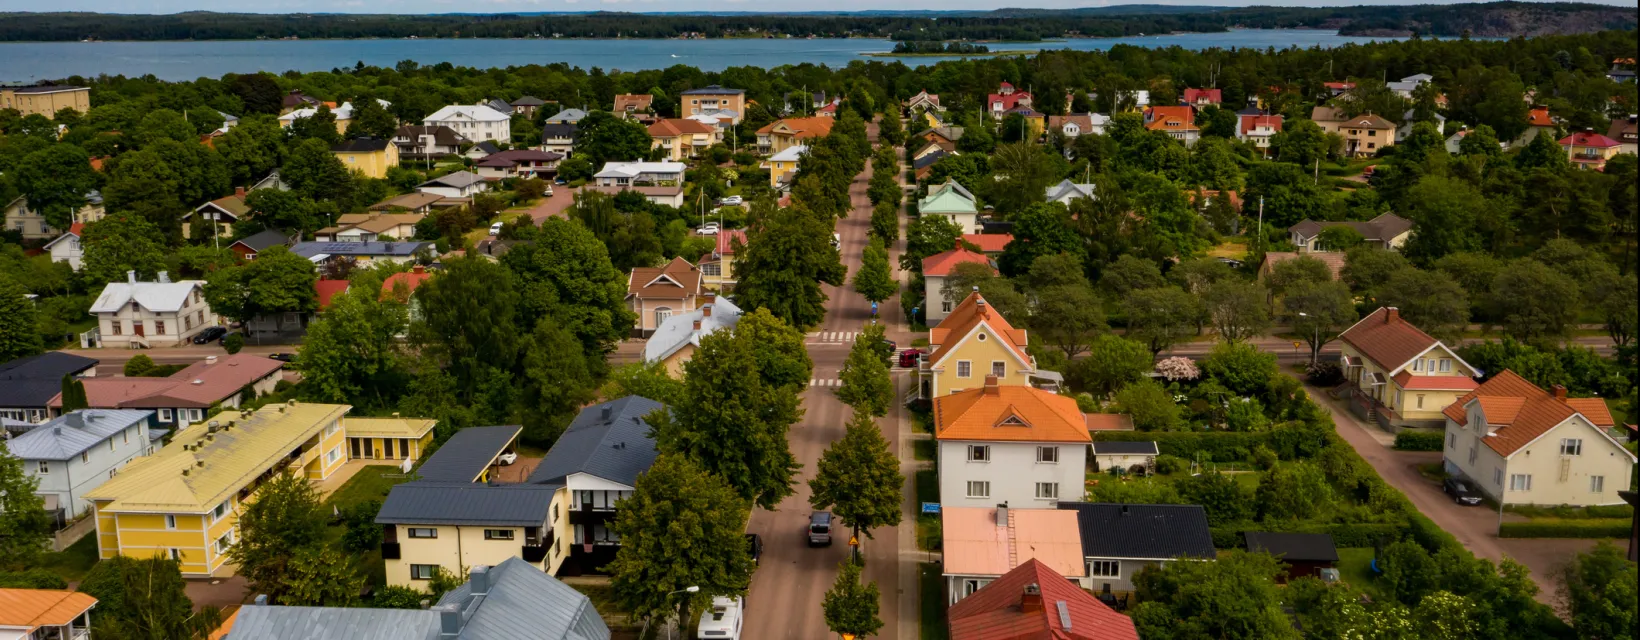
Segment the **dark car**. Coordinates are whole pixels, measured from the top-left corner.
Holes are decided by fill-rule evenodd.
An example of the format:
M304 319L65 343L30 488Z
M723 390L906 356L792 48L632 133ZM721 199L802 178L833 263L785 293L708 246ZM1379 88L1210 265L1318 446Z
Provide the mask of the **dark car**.
M227 329L219 326L212 326L204 330L195 336L192 340L193 344L199 345L203 345L222 338L228 333Z
M812 513L806 531L809 546L830 546L832 542L831 528L832 516L829 512L819 511Z
M761 555L763 548L763 543L759 534L745 534L745 538L747 542L750 555L755 565L759 565Z
M898 366L902 368L915 368L919 366L919 358L922 354L920 350L916 349L908 349L899 353Z
M1467 482L1454 478L1447 478L1443 483L1443 490L1452 497L1458 504L1474 506L1480 504L1482 500L1480 496Z
M294 353L276 352L278 353L271 353L267 355L268 358L288 363L296 361L298 356Z

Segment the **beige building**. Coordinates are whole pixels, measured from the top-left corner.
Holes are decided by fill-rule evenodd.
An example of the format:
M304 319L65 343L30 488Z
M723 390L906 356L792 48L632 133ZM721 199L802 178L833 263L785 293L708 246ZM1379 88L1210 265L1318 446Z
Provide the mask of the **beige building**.
M711 126L692 119L683 118L658 120L648 126L648 132L652 140L652 149L664 149L665 160L679 161L694 157L701 151L712 145L715 141L716 130Z
M954 249L927 257L923 261L923 273L925 282L924 313L925 322L936 326L950 314L962 297L967 297L964 293L954 300L947 297L945 289L947 279L960 264L976 264L984 266L994 274L995 270L990 260L986 255L967 249L959 242Z
M57 112L65 108L74 110L83 114L89 111L89 88L64 85L39 85L26 87L0 87L0 109L17 109L22 116L37 114L53 119Z
M739 124L745 115L745 91L740 89L727 88L716 85L711 85L700 89L693 89L682 92L680 116L709 115L721 114L729 115L733 124Z
M629 274L627 302L637 316L633 332L640 337L647 337L674 314L686 313L695 309L697 297L702 294L700 270L679 256L663 267L637 267Z
M409 240L414 238L416 225L426 218L424 213L398 213L373 211L368 213L358 213L344 214L338 217L336 225L315 231L315 239L319 242L353 242L357 243L396 240Z
M52 228L41 212L30 208L25 197L18 197L4 206L4 229L18 232L26 240L35 240L55 238L67 229ZM105 216L105 210L100 192L93 191L85 195L87 203L71 213L72 223L87 223L99 220Z
M1365 114L1347 118L1340 109L1334 107L1318 106L1312 110L1312 120L1327 132L1339 134L1343 139L1343 152L1346 156L1357 157L1373 156L1381 149L1395 145L1396 124L1376 114Z
M707 294L697 310L672 315L662 322L645 343L643 355L645 364L660 363L671 376L682 379L686 365L704 337L720 330L732 331L743 313L730 299Z
M139 282L134 271L128 273L128 282L107 284L88 312L97 318L102 346L110 348L148 348L186 345L195 334L220 322L202 295L204 280L170 281L167 273L161 271L158 282Z
M1462 396L1478 388L1474 378L1479 373L1448 347L1403 319L1395 307L1383 307L1366 316L1340 335L1341 363L1350 391L1349 409L1359 418L1374 420L1382 427L1393 430L1418 427L1439 428L1446 422L1442 411Z
M1568 398L1566 388L1557 384L1549 393L1507 369L1445 408L1444 466L1449 474L1469 479L1474 488L1506 504L1566 505L1578 506L1624 504L1618 492L1630 488L1636 456L1609 435L1615 423L1604 401L1599 398Z
M744 230L721 230L716 237L716 246L713 252L703 255L697 263L702 273L704 286L708 289L722 293L732 290L737 281L733 268L738 245L742 249L748 239Z

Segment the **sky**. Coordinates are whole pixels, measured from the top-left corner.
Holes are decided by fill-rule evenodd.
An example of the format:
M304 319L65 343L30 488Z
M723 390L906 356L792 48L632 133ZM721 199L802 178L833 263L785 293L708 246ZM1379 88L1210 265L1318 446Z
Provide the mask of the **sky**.
M1069 8L1105 6L1135 3L1077 0L900 0L887 7L878 0L836 0L821 6L809 0L368 0L141 0L57 0L44 4L34 0L0 0L0 11L74 11L157 14L199 10L257 13L299 13L304 12L393 14L616 11L645 12L692 11L809 11L820 9L831 11L879 10L889 8L904 10L986 10L1006 7ZM1159 4L1225 6L1333 6L1431 4L1461 4L1450 0L1415 2L1398 0L1152 0L1138 4ZM1633 0L1589 0L1602 4L1633 6Z

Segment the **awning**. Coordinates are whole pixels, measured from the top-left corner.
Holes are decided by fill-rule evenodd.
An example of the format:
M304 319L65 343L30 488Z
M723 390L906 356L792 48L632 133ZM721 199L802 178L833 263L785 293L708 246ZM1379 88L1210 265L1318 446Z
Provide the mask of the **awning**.
M1043 380L1046 380L1058 383L1064 383L1064 377L1061 373L1054 371L1042 370L1031 374L1030 377Z
M1352 367L1361 366L1361 362L1359 358L1346 355L1341 355L1341 364L1346 367Z
M1368 374L1368 379L1371 385L1384 385L1387 381L1384 374L1375 372Z

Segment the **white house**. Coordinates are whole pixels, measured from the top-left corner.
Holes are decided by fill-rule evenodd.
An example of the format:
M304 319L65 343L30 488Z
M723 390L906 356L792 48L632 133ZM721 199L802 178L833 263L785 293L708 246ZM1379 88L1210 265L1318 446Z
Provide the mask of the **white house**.
M1087 134L1103 135L1110 120L1109 116L1097 113L1086 113L1082 114L1071 114L1060 116L1047 116L1047 127L1050 132L1057 132L1068 138L1074 138Z
M446 126L467 140L506 142L511 142L510 114L499 112L487 106L475 105L451 105L442 108L423 119L422 125L428 127Z
M979 229L976 200L973 194L956 181L952 180L937 188L930 191L929 195L918 202L919 215L938 215L946 217L962 229L964 234L976 233Z
M133 458L151 453L154 447L150 440L149 429L154 412L145 410L84 409L63 415L44 423L0 445L24 461L24 472L40 480L35 493L45 499L47 512L56 515L61 523L88 511L92 506L82 496L108 479Z
M1079 198L1096 199L1094 184L1084 184L1074 183L1068 178L1055 185L1045 188L1045 198L1047 202L1056 202L1069 205L1072 200Z
M1055 509L1060 500L1081 500L1087 457L1091 440L1085 418L1073 398L1026 386L1001 385L996 376L986 376L984 386L934 398L933 405L942 505L954 507L982 507L1006 504L1016 509Z
M1093 458L1096 470L1102 472L1114 469L1130 470L1137 466L1148 468L1154 463L1154 459L1159 454L1157 443L1153 441L1102 441L1093 443Z
M1507 369L1445 408L1444 467L1449 474L1469 479L1472 486L1488 496L1508 504L1569 505L1578 506L1624 504L1617 491L1628 489L1637 457L1610 436L1615 421L1601 398L1569 398L1564 386L1556 385L1549 393Z
M170 281L167 273L160 272L158 282L138 282L135 271L128 271L128 282L107 284L88 312L97 317L102 345L108 348L148 348L186 345L193 336L206 328L218 325L218 318L202 295L203 280Z
M656 162L637 161L639 162L608 162L594 177L598 186L625 186L640 183L649 183L656 186L680 186L684 180L684 173L688 166L683 163L670 161Z
M489 190L489 184L480 176L472 172L463 170L432 179L417 186L419 192L438 195L448 198L465 198Z
M1238 115L1237 140L1250 141L1264 153L1268 156L1271 140L1274 135L1282 131L1284 120L1282 115L1250 114Z
M81 269L83 254L82 238L84 223L74 223L69 231L48 243L43 248L50 254L52 262L63 262L69 264L73 270L77 271Z

